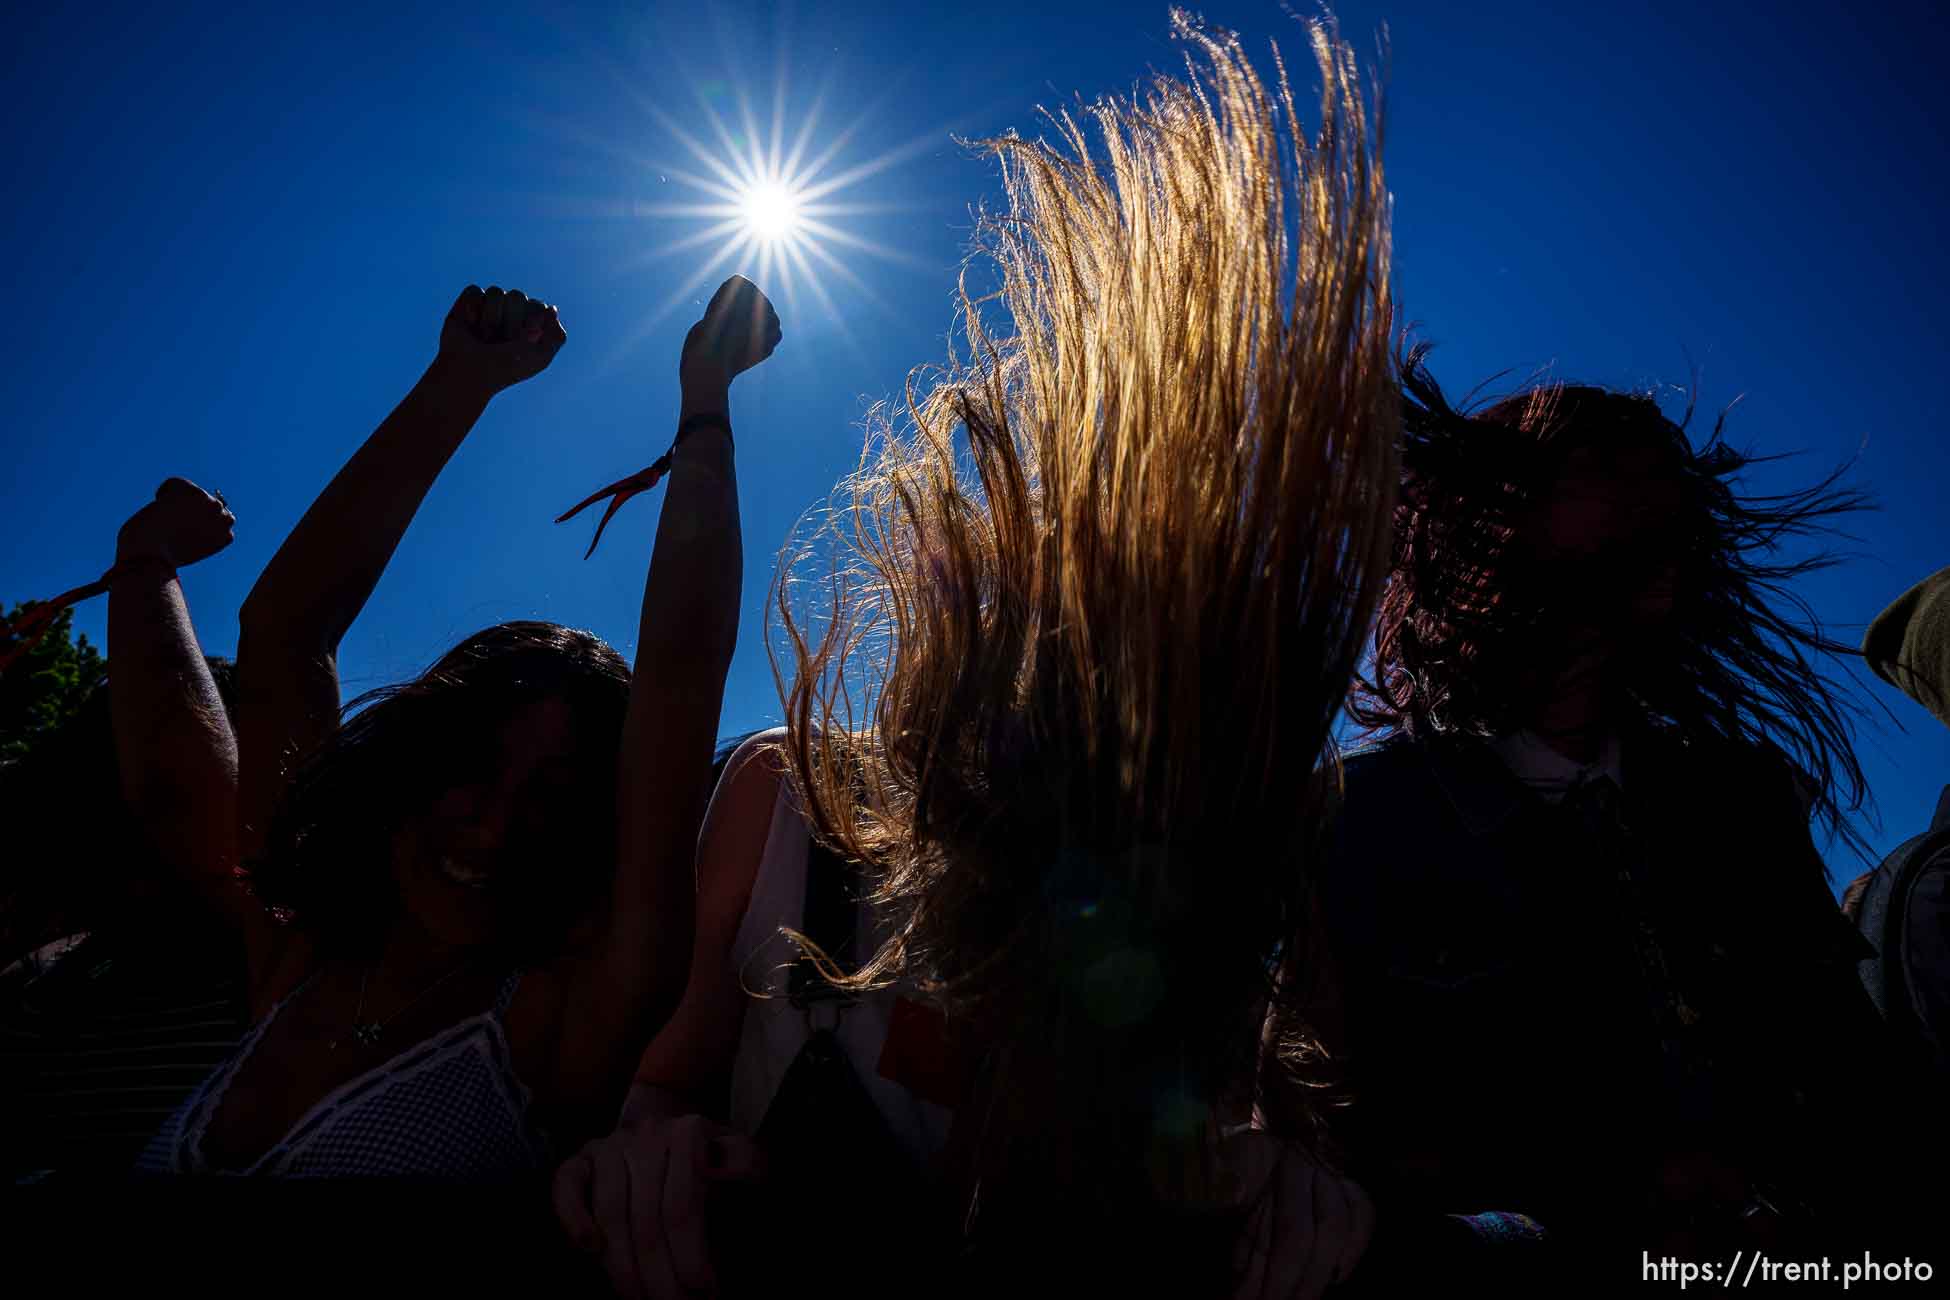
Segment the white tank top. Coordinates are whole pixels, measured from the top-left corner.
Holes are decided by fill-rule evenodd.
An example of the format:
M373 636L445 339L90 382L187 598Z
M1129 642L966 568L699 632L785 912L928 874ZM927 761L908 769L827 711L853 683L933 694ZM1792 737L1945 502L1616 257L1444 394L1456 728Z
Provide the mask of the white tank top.
M748 906L730 953L731 974L749 994L731 1083L730 1122L739 1132L756 1133L784 1076L815 1028L837 1023L837 1037L858 1078L897 1141L917 1162L931 1159L945 1144L953 1111L920 1098L878 1072L898 989L869 992L844 1009L828 1004L805 1010L794 1007L786 997L788 970L799 950L781 929L802 927L810 835L789 782L782 781ZM856 949L864 956L882 937L869 922ZM859 914L866 921L872 914L863 904Z

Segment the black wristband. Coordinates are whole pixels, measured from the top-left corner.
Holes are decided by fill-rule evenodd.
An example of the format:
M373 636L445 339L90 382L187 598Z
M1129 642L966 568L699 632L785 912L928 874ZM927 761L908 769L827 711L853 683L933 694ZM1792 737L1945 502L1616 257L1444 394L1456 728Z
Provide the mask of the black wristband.
M673 447L696 429L710 427L721 428L728 438L732 438L732 430L728 415L722 413L706 412L692 415L681 422L677 429L673 443Z
M93 586L105 591L109 590L117 580L145 570L163 573L170 577L176 576L179 566L159 556L149 555L139 555L126 558L118 558L115 564L105 571Z

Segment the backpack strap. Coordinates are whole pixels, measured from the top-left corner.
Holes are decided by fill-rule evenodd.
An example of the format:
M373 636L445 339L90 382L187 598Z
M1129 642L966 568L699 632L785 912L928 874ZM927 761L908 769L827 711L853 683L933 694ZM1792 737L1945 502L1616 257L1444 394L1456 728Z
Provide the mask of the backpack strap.
M1911 894L1918 879L1934 860L1950 850L1950 786L1941 793L1928 831L1905 840L1880 863L1862 896L1855 920L1859 931L1876 947L1877 957L1861 962L1862 981L1872 1001L1888 1023L1910 1033L1921 1027L1908 978L1905 936Z
M836 965L848 971L856 964L856 937L858 906L849 884L849 867L829 848L814 838L809 841L801 931ZM792 965L788 973L787 996L793 1006L802 1009L829 1003L843 1008L856 1000L852 994L829 983L809 957L802 954Z
M1919 953L1915 946L1918 935L1916 925L1917 895L1926 878L1950 872L1950 787L1944 788L1933 815L1931 833L1903 868L1902 878L1897 882L1888 920L1897 967L1889 978L1900 983L1910 1023L1933 1056L1941 1060L1942 1040L1947 1026L1931 1023L1918 990L1918 970L1935 970L1942 959L1941 945Z

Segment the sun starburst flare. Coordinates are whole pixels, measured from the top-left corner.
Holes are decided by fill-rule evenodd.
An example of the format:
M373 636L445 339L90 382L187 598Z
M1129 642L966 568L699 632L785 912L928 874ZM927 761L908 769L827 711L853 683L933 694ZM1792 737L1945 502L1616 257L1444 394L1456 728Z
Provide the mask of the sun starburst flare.
M797 230L800 220L800 199L797 192L775 182L765 181L749 187L744 193L740 204L745 227L751 236L760 242L772 242L791 237Z
M885 300L841 255L859 254L892 263L934 270L933 264L844 228L848 218L914 210L920 204L859 199L847 193L861 182L947 142L951 126L929 131L858 163L845 161L855 137L877 112L871 105L814 152L825 94L818 95L787 142L785 86L776 84L769 132L760 127L747 94L734 89L735 119L729 124L700 89L697 96L703 139L658 104L639 99L655 124L685 158L680 166L661 159L649 163L659 177L694 194L690 201L635 204L636 216L689 223L695 228L657 241L644 262L691 253L700 262L635 331L634 341L731 271L741 271L781 298L790 313L797 315L800 288L810 292L822 313L850 340L851 330L829 284L848 301L890 311Z

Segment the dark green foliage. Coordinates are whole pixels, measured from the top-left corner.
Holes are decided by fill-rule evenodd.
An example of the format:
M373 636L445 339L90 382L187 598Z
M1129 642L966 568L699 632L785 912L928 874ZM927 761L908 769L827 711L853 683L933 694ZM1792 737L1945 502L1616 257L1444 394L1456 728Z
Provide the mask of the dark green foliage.
M71 721L89 695L106 681L106 661L84 635L72 636L72 610L61 610L38 645L0 676L0 764L20 761ZM9 627L34 605L30 603L14 605L6 615ZM0 635L0 652L12 644L12 638Z

